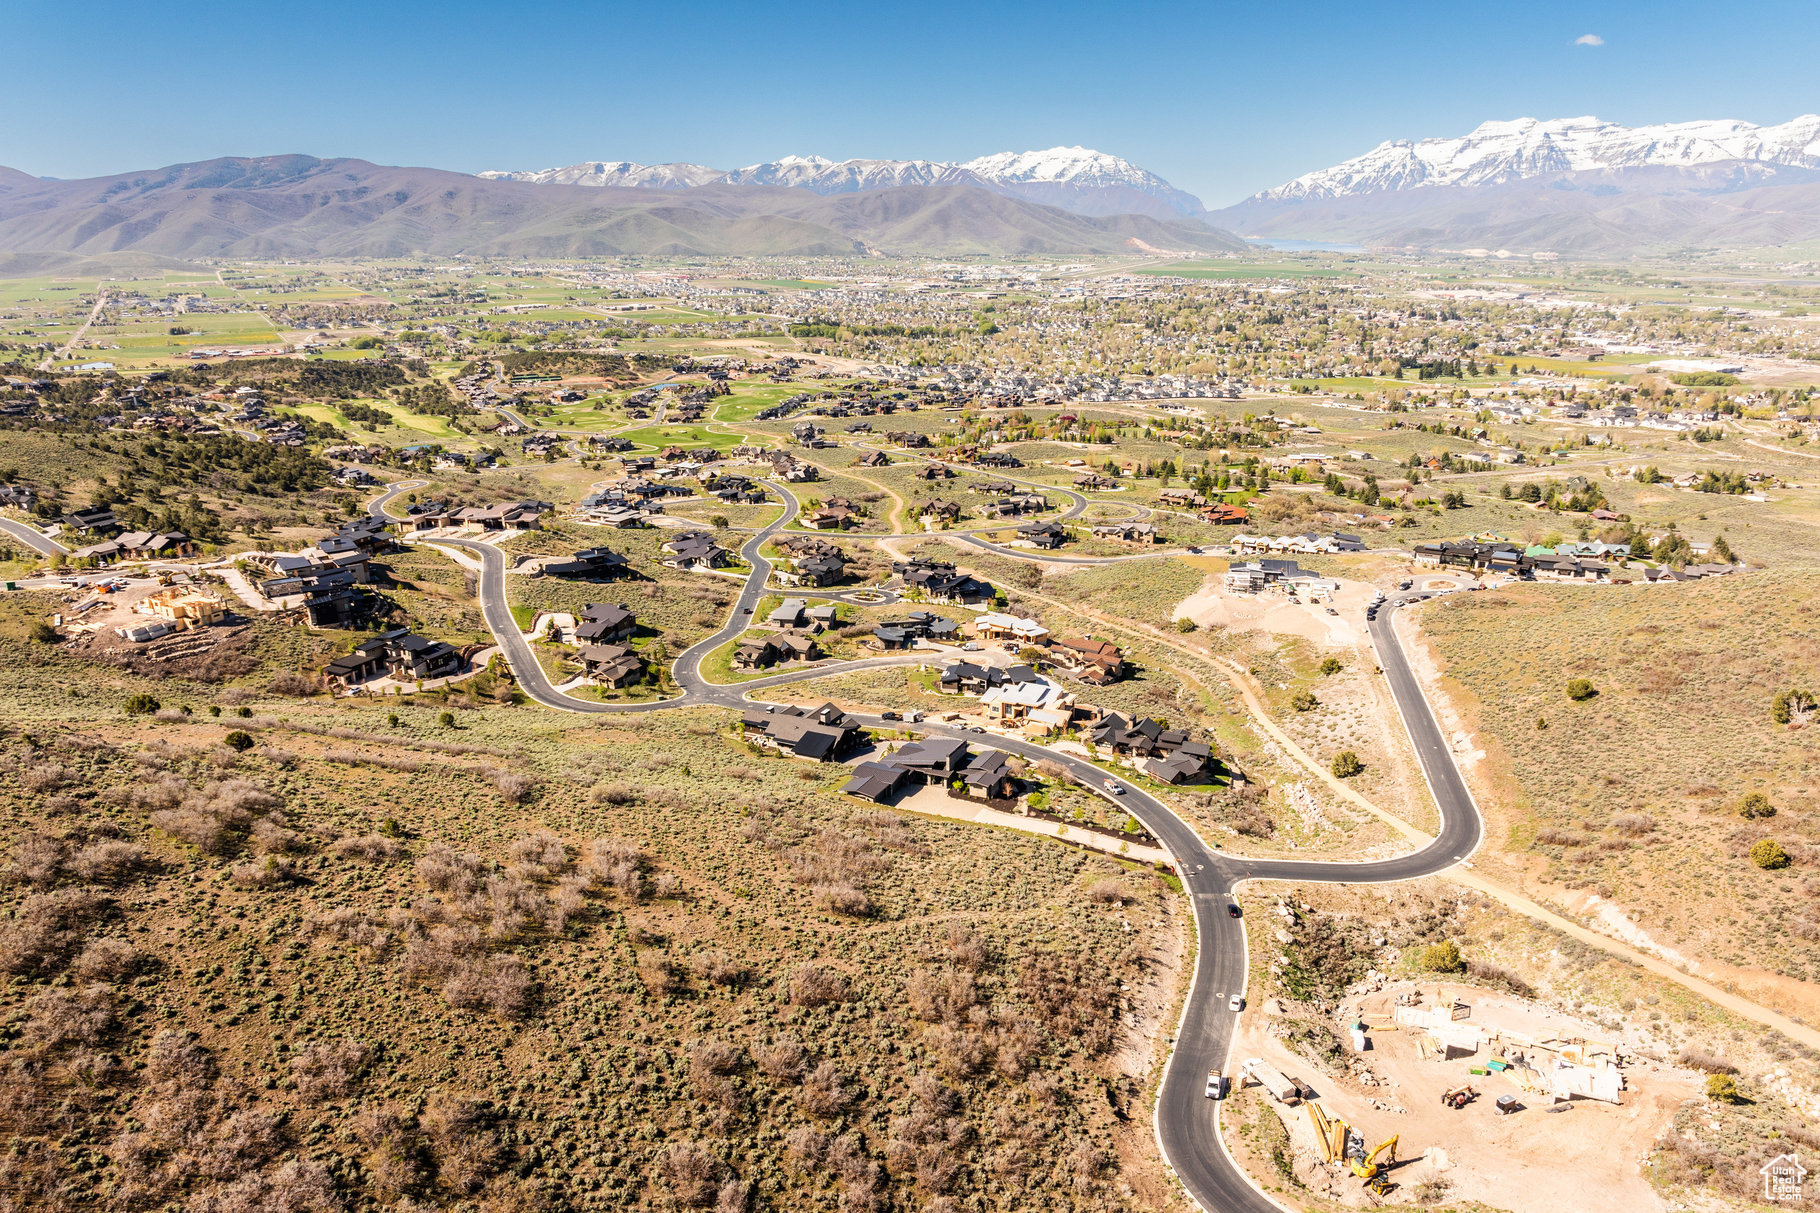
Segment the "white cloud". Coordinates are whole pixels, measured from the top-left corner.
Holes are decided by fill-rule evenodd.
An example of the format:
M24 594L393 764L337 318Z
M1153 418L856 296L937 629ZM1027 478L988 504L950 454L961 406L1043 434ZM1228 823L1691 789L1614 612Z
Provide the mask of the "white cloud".
M1601 36L1589 33L1576 38L1573 44L1579 46L1598 47L1604 45L1604 40Z

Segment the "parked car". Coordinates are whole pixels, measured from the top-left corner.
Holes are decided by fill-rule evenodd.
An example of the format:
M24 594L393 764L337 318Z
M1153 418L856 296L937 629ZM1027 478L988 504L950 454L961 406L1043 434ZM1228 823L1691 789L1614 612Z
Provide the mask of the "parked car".
M1407 590L1411 588L1413 584L1412 580L1407 580L1407 579L1400 582L1398 586L1399 590Z
M880 718L883 720L898 721L902 720L902 716L898 713L894 711L884 711L880 713Z
M975 652L979 651L980 647L976 642L968 641L962 647L963 651L971 652Z
M1229 1010L1233 1012L1241 1012L1245 1006L1245 1000L1243 994L1233 994L1229 1000Z
M1333 616L1336 616L1340 613L1333 607L1326 608L1326 613Z
M1108 792L1115 796L1124 795L1124 790L1123 785L1110 778L1103 780L1103 785Z
M1211 1069L1208 1075L1205 1090L1206 1097L1212 1099L1220 1099L1223 1095L1224 1086L1223 1077L1218 1069Z

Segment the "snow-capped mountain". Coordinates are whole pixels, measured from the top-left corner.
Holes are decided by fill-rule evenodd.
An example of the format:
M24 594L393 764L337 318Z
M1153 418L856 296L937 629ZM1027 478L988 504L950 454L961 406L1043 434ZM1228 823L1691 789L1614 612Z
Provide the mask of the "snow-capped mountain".
M837 162L817 156L786 156L776 161L733 170L715 179L722 183L801 187L823 195L859 192L905 186L960 185L981 185L980 178L956 165L922 160L851 159Z
M722 176L719 170L687 163L675 163L647 166L625 161L613 162L591 162L536 171L486 171L476 174L482 178L536 183L628 188L685 189L708 183Z
M1258 201L1295 201L1441 186L1487 186L1557 173L1645 168L1690 168L1734 161L1820 169L1820 116L1806 115L1780 125L1768 127L1722 119L1629 128L1587 117L1543 121L1531 118L1486 122L1464 137L1387 141L1361 156L1303 176L1255 196Z
M912 186L972 186L1055 206L1086 215L1145 214L1168 219L1204 214L1200 200L1119 157L1080 147L1057 147L1049 150L991 155L961 164L923 160L848 159L839 162L816 156L791 156L726 172L683 163L648 167L626 162L596 162L535 171L482 172L488 178L543 183L678 189L701 185L760 185L799 188L827 196Z

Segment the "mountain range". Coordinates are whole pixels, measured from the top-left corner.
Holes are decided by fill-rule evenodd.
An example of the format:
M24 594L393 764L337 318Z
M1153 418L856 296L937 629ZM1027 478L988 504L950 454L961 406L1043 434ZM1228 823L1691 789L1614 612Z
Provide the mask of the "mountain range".
M1629 128L1589 117L1543 121L1532 118L1487 122L1463 137L1384 142L1359 157L1302 176L1209 215L1209 221L1251 237L1346 241L1377 246L1504 248L1592 256L1699 248L1748 248L1820 242L1820 116L1808 115L1772 127L1722 119Z
M534 183L679 190L708 185L764 185L803 189L822 195L848 194L913 186L968 186L1054 206L1079 214L1097 217L1137 214L1168 220L1199 217L1206 212L1201 200L1122 158L1082 147L1058 147L1040 151L999 153L960 163L920 160L856 159L833 161L817 156L792 156L725 172L685 162L648 166L625 161L598 161L534 171L485 171L481 178Z
M1088 216L967 184L916 185L832 195L778 185L713 183L672 189L525 183L433 169L378 166L362 160L283 156L225 158L75 181L46 180L0 167L0 268L24 266L43 273L60 258L281 258L497 255L556 259L640 255L678 256L931 254L939 256L1233 251L1248 247L1237 238L1196 221L1137 215Z

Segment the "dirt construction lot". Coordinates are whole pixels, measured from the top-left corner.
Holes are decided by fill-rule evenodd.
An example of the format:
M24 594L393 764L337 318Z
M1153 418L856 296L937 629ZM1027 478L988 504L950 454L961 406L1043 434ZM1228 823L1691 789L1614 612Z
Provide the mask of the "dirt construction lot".
M1589 1208L1656 1213L1664 1205L1640 1169L1653 1141L1670 1125L1680 1104L1700 1093L1692 1073L1627 1056L1620 1105L1576 1098L1549 1112L1549 1097L1529 1094L1504 1074L1470 1075L1497 1054L1497 1043L1449 1060L1424 1060L1417 1048L1420 1029L1375 1027L1363 1055L1345 1044L1352 1070L1342 1079L1322 1074L1305 1058L1290 1052L1272 1030L1279 1027L1267 1004L1245 1018L1233 1059L1259 1057L1313 1088L1325 1113L1345 1119L1362 1134L1367 1151L1394 1134L1399 1138L1390 1178L1399 1186L1387 1203L1415 1203L1420 1188L1430 1201L1477 1202L1516 1213L1545 1213ZM1601 1029L1520 999L1474 991L1446 990L1446 1000L1458 993L1471 1010L1466 1020L1485 1032L1520 1033L1530 1038L1610 1039ZM1312 1194L1349 1207L1376 1205L1356 1177L1322 1163L1307 1110L1270 1102L1291 1135L1297 1176ZM1395 994L1420 988L1422 1006L1444 1005L1432 983L1394 985L1346 1004L1337 1023L1342 1027L1361 1017L1379 1026L1393 1019ZM1441 1106L1441 1092L1470 1082L1479 1097L1460 1111ZM1497 1095L1517 1095L1521 1110L1501 1117L1495 1109Z

